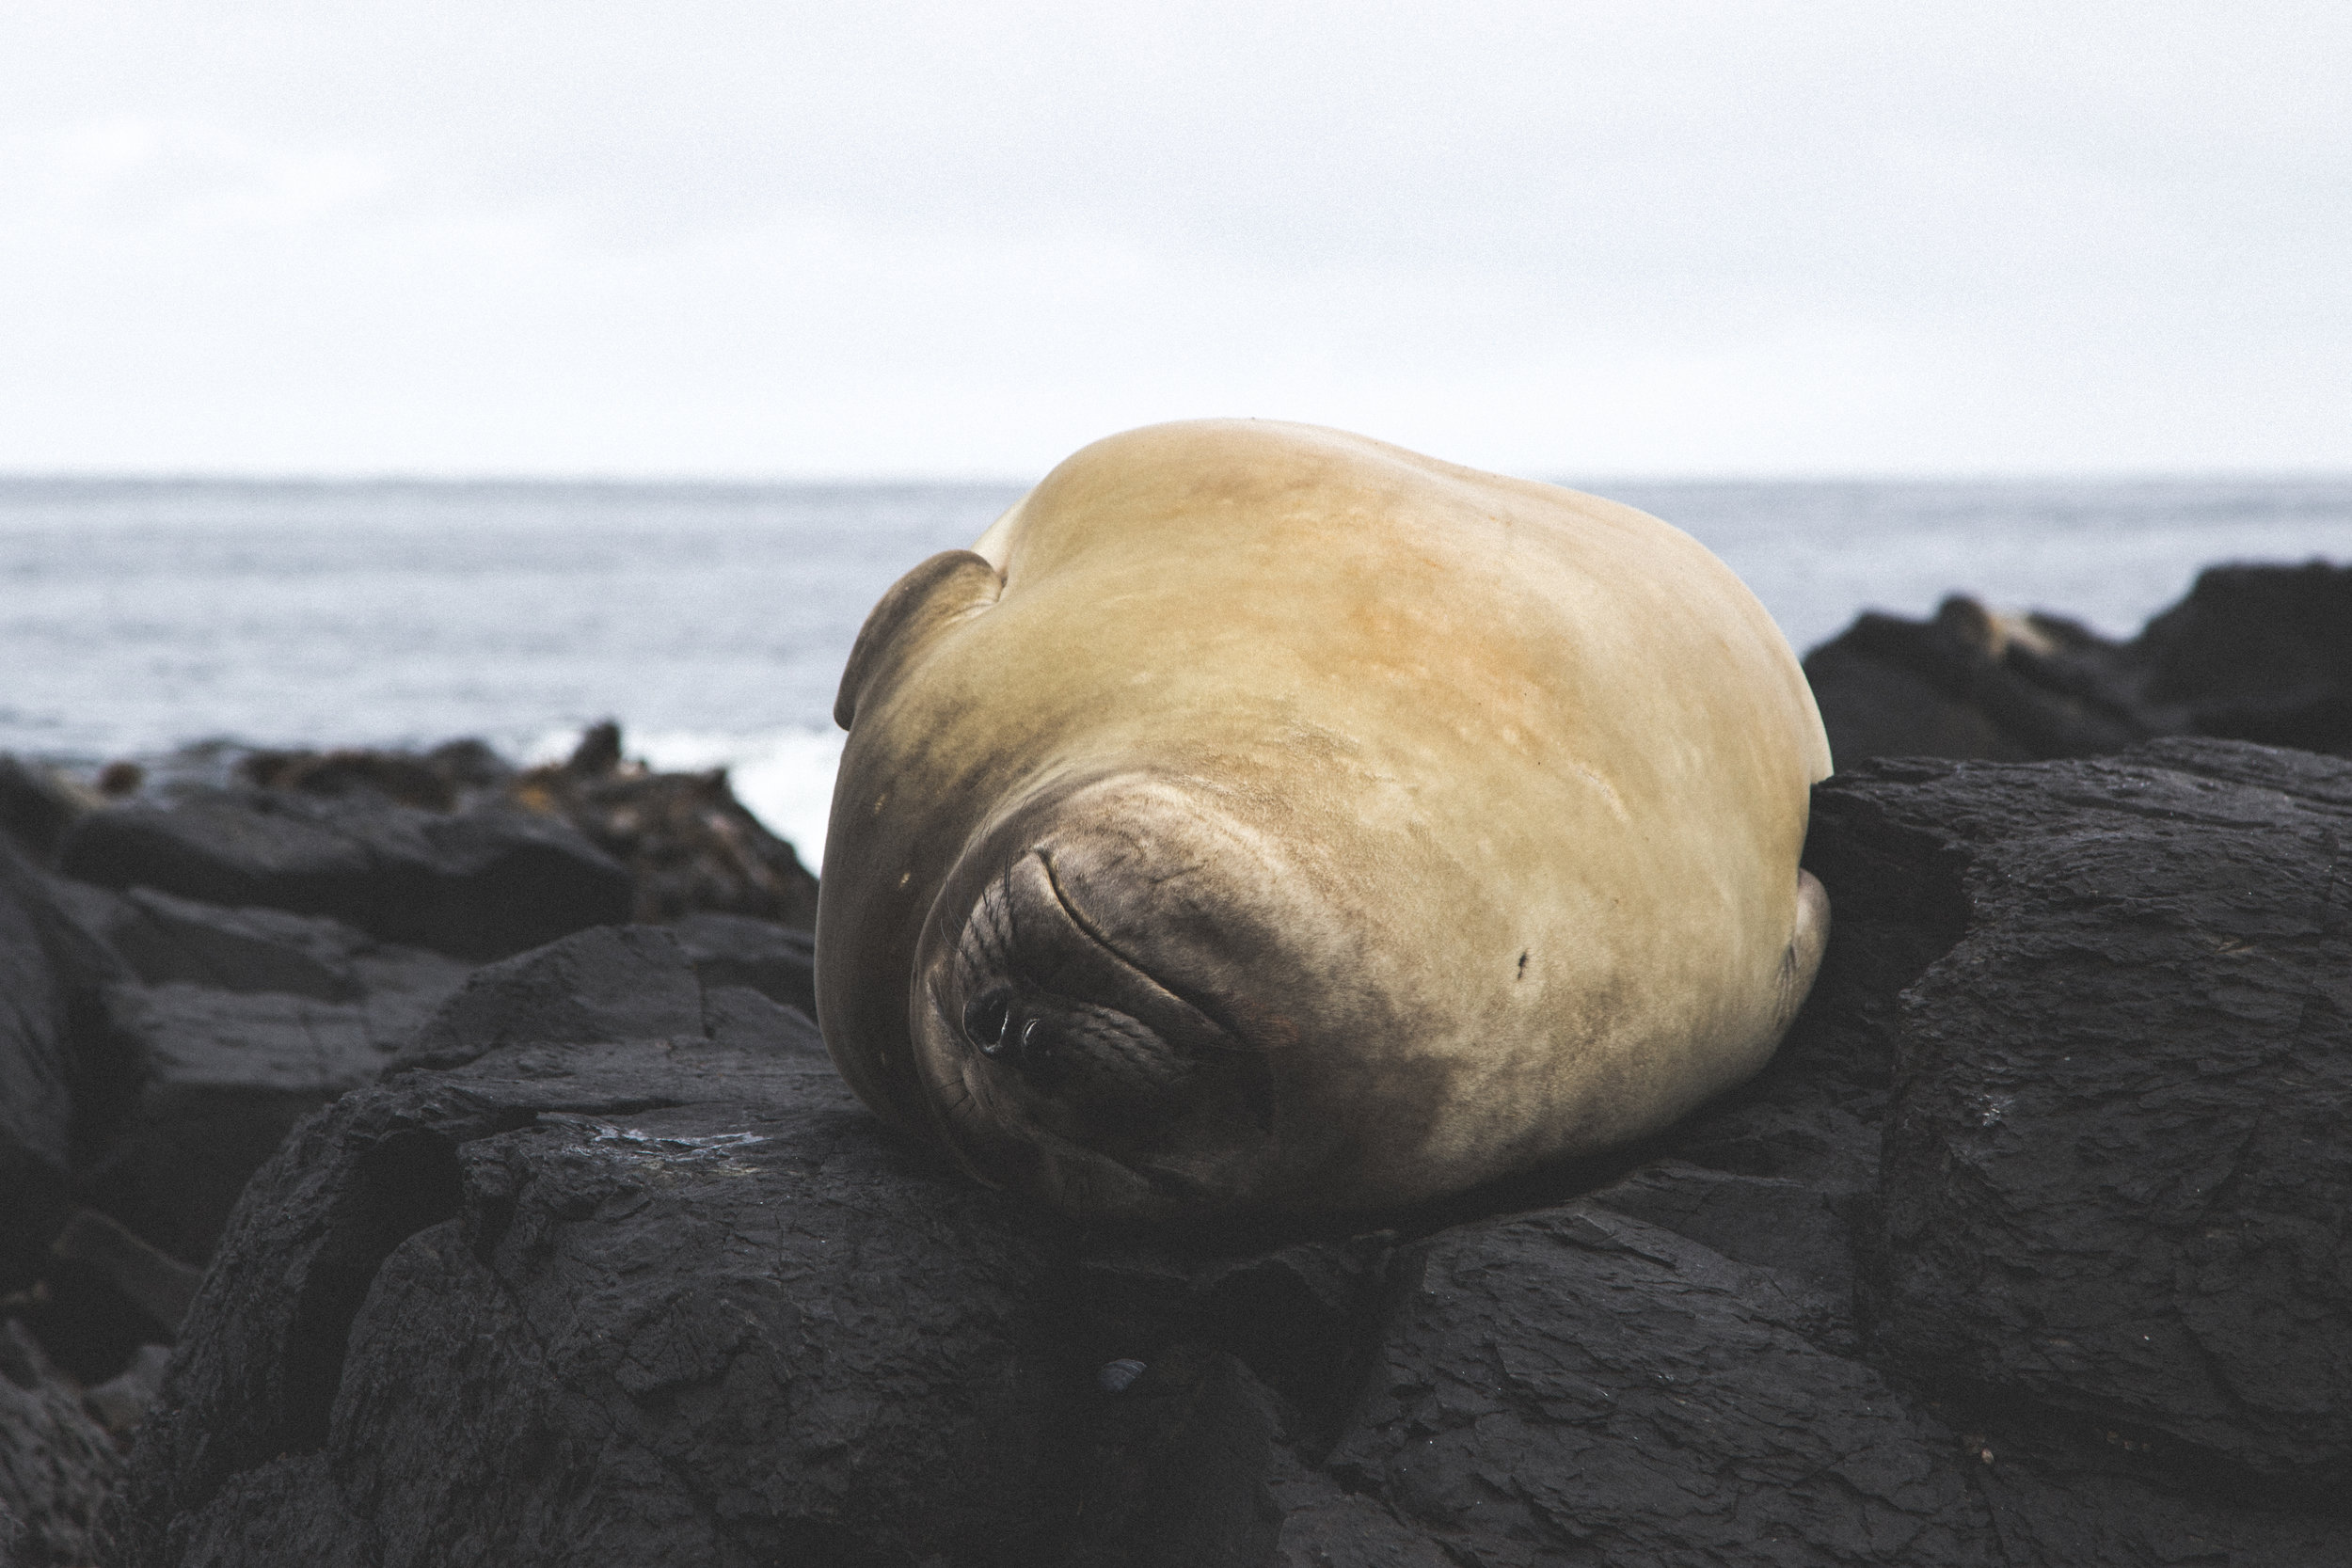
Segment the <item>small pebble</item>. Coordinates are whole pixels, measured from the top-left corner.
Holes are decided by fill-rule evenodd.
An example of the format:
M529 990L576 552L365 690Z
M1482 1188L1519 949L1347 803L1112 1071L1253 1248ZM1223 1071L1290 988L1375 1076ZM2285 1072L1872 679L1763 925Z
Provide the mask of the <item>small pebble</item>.
M1098 1386L1104 1393L1113 1395L1123 1394L1140 1378L1146 1369L1146 1364L1140 1360L1121 1358L1105 1363L1098 1372Z

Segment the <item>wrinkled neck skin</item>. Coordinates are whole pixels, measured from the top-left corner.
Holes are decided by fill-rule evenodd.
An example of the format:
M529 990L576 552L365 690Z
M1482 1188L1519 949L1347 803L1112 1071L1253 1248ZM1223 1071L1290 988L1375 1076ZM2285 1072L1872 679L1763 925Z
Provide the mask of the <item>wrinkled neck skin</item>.
M1282 1053L1330 986L1311 949L1318 923L1279 845L1218 809L1210 785L1128 772L1035 784L977 832L943 884L918 939L908 1020L914 1074L936 1133L975 1176L1090 1217L1149 1220L1314 1197L1295 1189L1299 1176L1333 1163L1332 1135L1312 1131L1323 1119L1293 1100Z

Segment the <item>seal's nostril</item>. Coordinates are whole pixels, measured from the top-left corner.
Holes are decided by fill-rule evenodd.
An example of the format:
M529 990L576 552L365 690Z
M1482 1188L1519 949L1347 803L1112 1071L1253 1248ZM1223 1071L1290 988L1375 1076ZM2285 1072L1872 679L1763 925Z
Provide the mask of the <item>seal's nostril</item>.
M1013 1043L1008 1038L1012 1001L1009 992L999 990L983 994L967 1004L963 1016L963 1027L966 1035L982 1053L993 1057L1003 1055Z
M1006 1058L1033 1086L1049 1090L1060 1081L1063 1067L1059 1059L1060 1034L1046 1018L1032 1015L1020 1022L1016 1029L1009 1030Z

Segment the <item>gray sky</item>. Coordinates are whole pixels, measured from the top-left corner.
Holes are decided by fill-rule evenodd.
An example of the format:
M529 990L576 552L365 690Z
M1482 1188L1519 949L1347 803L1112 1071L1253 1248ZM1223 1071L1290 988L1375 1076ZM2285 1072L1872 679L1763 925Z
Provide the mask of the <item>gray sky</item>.
M2352 8L2337 4L1842 5L731 4L138 4L10 2L0 13L0 470L1031 476L1090 437L1163 418L1237 413L1335 423L1479 466L1539 474L2002 473L2352 467Z

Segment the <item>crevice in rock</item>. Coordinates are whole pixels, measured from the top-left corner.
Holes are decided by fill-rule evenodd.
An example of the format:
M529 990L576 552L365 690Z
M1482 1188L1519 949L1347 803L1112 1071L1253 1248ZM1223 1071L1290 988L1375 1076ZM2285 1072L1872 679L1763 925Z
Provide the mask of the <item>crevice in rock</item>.
M1881 1369L1888 1383L1963 1436L1964 1448L1981 1446L1994 1454L1992 1464L2028 1464L2039 1475L2106 1474L2138 1483L2159 1497L2194 1501L2226 1514L2253 1508L2352 1521L2352 1478L2340 1469L2329 1475L2295 1477L2269 1474L2233 1461L2210 1449L2125 1418L2080 1411L1975 1383L1954 1383L1929 1388Z
M358 1157L349 1181L326 1217L328 1234L305 1280L284 1341L277 1450L305 1454L324 1448L341 1378L349 1329L382 1263L401 1242L430 1226L457 1217L463 1184L454 1142L437 1132L411 1131L392 1133Z

